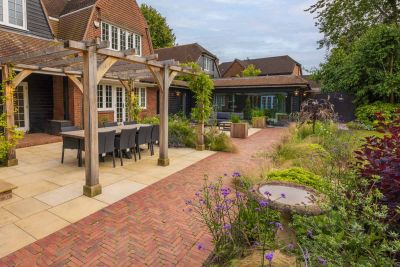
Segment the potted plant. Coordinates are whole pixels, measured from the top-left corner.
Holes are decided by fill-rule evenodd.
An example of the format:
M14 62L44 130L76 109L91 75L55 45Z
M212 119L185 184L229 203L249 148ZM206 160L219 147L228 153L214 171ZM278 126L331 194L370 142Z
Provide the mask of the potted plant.
M234 138L243 138L243 139L248 137L248 123L246 122L241 122L240 118L238 115L234 114L232 114L231 119L232 124L231 127L231 137Z
M266 127L266 116L264 116L264 111L260 109L256 109L252 111L252 127L257 128L262 128L262 129Z

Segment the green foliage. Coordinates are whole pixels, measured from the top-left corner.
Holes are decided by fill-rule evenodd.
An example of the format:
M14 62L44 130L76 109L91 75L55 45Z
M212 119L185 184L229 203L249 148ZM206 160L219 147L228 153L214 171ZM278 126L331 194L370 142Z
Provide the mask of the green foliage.
M259 69L256 69L255 65L251 64L247 66L247 68L242 71L242 76L245 77L253 77L258 76L263 72Z
M358 121L353 121L346 123L346 127L347 125L348 129L353 130L372 130L373 128L366 125Z
M134 89L132 85L133 81L131 79L129 82L129 90L127 90L127 109L128 115L130 120L139 121L139 116L142 110L142 108L139 104L139 99L138 95L134 93Z
M400 27L397 25L377 25L369 29L346 48L340 46L332 49L326 61L316 73L315 77L322 82L322 89L326 92L343 91L356 96L356 104L370 103L378 100L393 103L395 99L400 97Z
M140 123L145 124L159 125L160 124L160 120L158 116L152 116L148 117L144 117L143 119L137 121L140 121Z
M315 16L317 20L316 25L324 35L323 39L319 41L321 47L325 46L328 47L341 46L349 44L368 30L372 26L382 23L391 24L399 24L400 22L399 10L397 1L389 0L320 0L316 0L314 4L307 10Z
M194 128L190 125L190 121L187 119L176 115L169 118L169 132L168 130L169 138L169 147L189 147L194 148L196 145L196 133Z
M230 119L232 123L240 123L241 120L239 116L238 115L233 113L234 114L232 114Z
M204 123L210 117L212 110L212 94L214 87L212 79L208 75L204 73L200 73L199 75L194 77L189 83L189 89L195 93L196 107L192 111L192 115L198 123Z
M218 129L218 127L211 127L210 129L206 130L205 135L205 143L207 148L212 151L234 152L238 151L237 150L237 149L233 143L231 138L226 134Z
M252 112L252 117L264 117L265 115L265 111L261 109L253 109Z
M251 120L252 116L252 109L251 102L249 97L247 97L245 101L245 106L243 110L243 115L245 120Z
M317 175L302 168L296 167L288 169L272 171L267 174L267 179L273 181L281 181L288 182L300 185L308 186L317 190L322 191L327 188L327 182L321 177Z
M369 127L375 126L376 122L377 122L376 113L382 113L382 114L387 121L388 121L392 120L396 110L400 109L400 104L394 104L378 102L374 102L376 103L363 105L357 108L355 113L358 120L359 121L363 124Z
M172 47L174 46L176 41L176 37L172 30L168 24L165 17L164 17L154 8L146 4L141 4L141 11L146 20L148 25L149 25L152 42L154 49Z

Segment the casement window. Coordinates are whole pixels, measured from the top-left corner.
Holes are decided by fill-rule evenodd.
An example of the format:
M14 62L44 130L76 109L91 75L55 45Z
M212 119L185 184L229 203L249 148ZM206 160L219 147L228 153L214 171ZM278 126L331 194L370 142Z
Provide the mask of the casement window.
M26 0L0 0L0 24L2 24L13 27L24 29L26 29L27 25L26 20Z
M135 93L138 98L139 105L142 109L146 109L147 107L147 92L146 88L135 88Z
M214 105L218 106L216 107L221 107L221 108L225 106L225 96L223 95L216 95L215 97L215 101Z
M112 110L113 108L113 87L110 85L98 85L97 90L97 106L99 110Z
M125 30L105 22L101 22L101 39L104 41L110 41L110 49L118 51L135 48L136 50L136 54L142 56L142 36Z
M274 96L262 96L261 99L261 109L274 109L276 107L277 103L277 98Z
M206 56L203 56L203 69L207 71L213 71L214 69L213 59L210 58Z

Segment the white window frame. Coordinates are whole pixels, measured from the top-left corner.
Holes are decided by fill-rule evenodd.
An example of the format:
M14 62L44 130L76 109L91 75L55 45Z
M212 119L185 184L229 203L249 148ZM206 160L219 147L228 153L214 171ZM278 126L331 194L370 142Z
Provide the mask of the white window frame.
M261 109L265 109L270 110L275 108L276 106L276 96L272 95L268 95L266 96L261 96ZM265 101L265 107L263 102L263 101Z
M27 30L27 13L26 0L22 0L23 10L23 25L21 26L9 23L9 7L8 2L9 0L0 0L1 1L2 1L3 15L3 21L0 21L0 24L15 28L26 30Z
M116 51L120 51L121 49L121 32L124 31L125 33L125 44L127 49L136 48L134 49L139 50L135 52L138 56L142 56L143 46L143 39L141 35L134 33L131 32L125 29L123 29L112 24L102 21L101 24L101 38L102 40L106 40L103 36L103 29L104 25L108 25L108 34L110 45L108 49ZM117 40L118 38L117 45L117 49L112 48L112 27L117 28L118 35ZM129 38L132 38L131 42L129 42ZM139 42L139 45L136 44ZM131 45L128 44L130 43Z
M115 102L115 97L114 93L115 89L115 86L109 84L103 83L102 83L98 85L102 87L102 100L100 105L98 105L98 111L112 111L114 110ZM111 90L112 102L111 107L106 108L106 95L107 87L110 88L111 86Z
M139 88L135 88L135 93L138 98L138 102L140 107L145 110L146 108L147 110L147 88L145 87L141 87ZM142 103L142 95L144 91L144 103Z

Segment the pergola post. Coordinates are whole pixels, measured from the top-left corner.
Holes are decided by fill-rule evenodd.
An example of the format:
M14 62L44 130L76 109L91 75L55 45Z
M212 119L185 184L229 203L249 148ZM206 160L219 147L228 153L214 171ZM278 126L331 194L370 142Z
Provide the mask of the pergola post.
M97 70L96 45L88 46L87 51L83 52L84 63L83 66L83 84L84 106L85 156L85 168L86 182L83 188L84 196L93 197L102 193L102 188L99 182L99 166L98 143L98 124L97 101Z
M11 141L13 133L12 132L15 126L14 111L14 92L13 81L9 80L11 75L10 65L2 65L2 79L6 81L4 90L5 98L4 112L6 113L6 120L7 126L5 130L5 135L7 142ZM15 147L10 147L7 153L6 166L13 166L18 165L18 161L16 157L16 151Z

